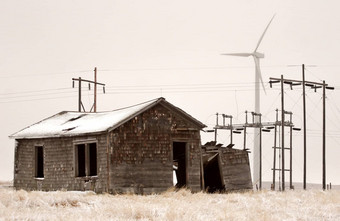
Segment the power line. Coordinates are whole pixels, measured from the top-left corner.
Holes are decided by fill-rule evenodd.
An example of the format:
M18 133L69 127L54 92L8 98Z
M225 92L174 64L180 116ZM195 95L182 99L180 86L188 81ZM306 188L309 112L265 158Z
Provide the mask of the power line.
M24 102L33 101L48 100L56 99L65 98L70 98L74 96L61 96L59 97L44 98L32 99L21 100L11 101L0 101L0 103L13 103Z
M221 92L232 91L236 91L233 89L229 89L231 90L226 89L214 90L174 90L168 91L161 88L160 89L156 90L158 89L147 91L137 91L139 90L131 91L108 91L105 93L110 94L133 94L146 93L144 94L153 93L161 93L159 92L171 94L172 93L197 93L204 92L208 93L213 92ZM253 91L253 89L245 89L243 90L236 90L239 91Z
M52 91L66 90L70 90L70 88L56 88L54 89L49 89L39 90L29 91L15 92L5 93L1 93L0 96L10 95L15 94L20 94L35 93L43 92Z
M142 87L140 88L149 87L183 87L202 86L229 86L231 85L243 87L246 85L252 85L255 83L253 82L245 82L239 83L241 82L238 82L234 83L207 83L189 84L166 84L148 85L120 85L108 87L105 88L131 88Z
M75 71L59 72L49 72L37 74L18 74L14 75L12 74L10 75L0 76L0 78L16 78L29 77L38 76L42 76L59 75L70 74L74 74L74 72L81 73L85 72L89 72L91 70L82 70L80 71Z
M249 68L253 68L253 66L249 66L218 66L198 67L168 67L154 68L150 67L142 68L122 68L104 69L100 71L107 72L127 71L155 71L166 70L164 71L171 70L212 70L217 69L215 70L222 69L236 69ZM266 68L279 67L284 67L284 65L272 65L270 66L262 66Z
M139 90L154 89L158 89L156 90L163 89L164 91L164 87L167 87L167 89L182 89L182 87L187 88L192 88L203 89L212 88L214 89L234 86L236 89L228 89L225 91L239 91L237 88L253 88L253 86L254 82L245 82L239 83L241 82L237 82L235 83L209 83L187 84L175 84L153 85L116 85L118 86L105 87L108 89L112 89L116 90L120 89L123 93L124 90L128 90L132 88L135 90ZM72 90L72 88L53 88L55 89L34 90L30 91L14 92L5 93L1 93L0 96L12 95L21 94L26 94L53 91ZM267 88L268 84L269 83L265 84L266 88Z
M63 94L68 94L77 92L75 91L64 91L62 92L46 93L42 94L38 94L24 95L8 96L1 98L0 99L10 99L17 98L32 97L44 96L48 95Z
M123 85L119 86L105 87L108 89L116 89L127 90L130 88L141 90L143 90L140 88L152 88L169 87L177 88L184 87L191 87L206 88L204 87L199 87L202 86L216 86L220 85L220 87L234 85L238 87L248 87L244 85L252 84L254 83L250 82L248 83L216 83L196 84L179 84L159 85ZM1 93L0 96L12 95L23 94L27 94L52 91L70 90L74 90L71 88L56 88L52 89L37 90L27 91L12 92L6 93ZM85 88L87 87L83 87L81 88Z
M155 68L151 67L139 68L112 68L100 70L103 72L108 72L137 71L158 71L165 70L163 71L180 70L215 70L234 69L253 68L253 66L247 65L248 66L242 65L244 66L218 66L196 67L165 67ZM93 70L77 70L79 71L75 71L53 72L47 72L36 74L8 74L4 76L0 76L0 78L11 78L26 77L41 76L62 75L66 74L83 73L90 72ZM286 65L269 65L265 66L261 66L264 68L271 68L286 67ZM340 67L339 65L319 65L317 66L324 67Z

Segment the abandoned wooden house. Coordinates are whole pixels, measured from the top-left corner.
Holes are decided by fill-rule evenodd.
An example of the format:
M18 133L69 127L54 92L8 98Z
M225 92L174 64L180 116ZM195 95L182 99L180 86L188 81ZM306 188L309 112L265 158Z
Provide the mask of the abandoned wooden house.
M173 186L173 181L177 180L177 187L185 186L193 191L201 191L202 187L201 171L201 149L200 130L206 126L182 110L169 103L163 97L137 105L108 112L89 113L79 112L62 112L30 126L10 136L16 140L15 152L14 185L15 189L38 190L46 191L63 189L68 190L92 190L96 192L109 192L116 193L127 192L144 194L162 192ZM173 168L176 168L176 178L173 177Z
M244 150L230 148L234 145L231 145L223 148L222 144L216 144L215 140L211 142L209 142L202 146L202 156L204 172L204 181L205 187L208 192L223 191L245 190L254 188L252 186L251 174L249 162L248 151Z
M97 192L149 194L163 192L173 186L180 187L185 187L195 192L207 189L211 192L218 190L248 189L252 186L247 152L229 148L221 148L201 146L200 132L205 125L177 107L169 103L163 97L129 107L106 112L89 113L85 112L61 112L28 127L10 136L16 140L14 170L14 187L18 189L51 191L56 190L74 190L78 191L89 190Z

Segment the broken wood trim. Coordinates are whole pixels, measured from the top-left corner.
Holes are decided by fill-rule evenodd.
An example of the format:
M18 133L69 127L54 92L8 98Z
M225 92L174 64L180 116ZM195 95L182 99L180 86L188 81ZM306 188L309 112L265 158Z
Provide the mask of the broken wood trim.
M77 139L73 140L73 145L83 144L92 143L96 143L99 141L95 138L89 138L87 139Z
M180 131L197 131L200 129L194 128L175 128L175 130Z
M204 174L203 158L202 147L201 143L199 144L200 156L200 172L201 186L201 190L205 190ZM199 133L199 140L201 140L201 137Z

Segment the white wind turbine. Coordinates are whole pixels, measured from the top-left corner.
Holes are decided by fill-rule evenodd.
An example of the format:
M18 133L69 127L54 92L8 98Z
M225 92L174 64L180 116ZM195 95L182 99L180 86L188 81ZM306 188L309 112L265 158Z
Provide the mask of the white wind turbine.
M264 92L266 93L261 73L260 64L260 58L264 58L264 54L257 51L259 47L266 32L275 16L275 14L271 19L260 38L255 49L252 53L235 53L221 54L224 55L247 57L252 56L255 62L255 111L256 113L260 113L260 82L261 82ZM259 151L259 138L258 136L254 136L254 140L253 161L253 183L256 184L259 180L259 164L260 160ZM259 134L259 128L255 129L255 134Z

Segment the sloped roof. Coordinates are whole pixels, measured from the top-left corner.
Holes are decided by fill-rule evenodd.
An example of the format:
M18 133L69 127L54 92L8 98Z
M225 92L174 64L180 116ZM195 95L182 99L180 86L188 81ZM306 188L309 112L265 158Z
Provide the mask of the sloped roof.
M163 98L159 98L132 106L111 111L94 113L86 112L76 112L64 111L25 128L18 132L11 135L10 138L21 139L25 139L58 137L82 135L92 133L97 133L112 130L118 127L141 113L158 104L161 104L166 107L181 114L183 117L192 122L200 128L206 127L206 126L182 110L169 103Z

